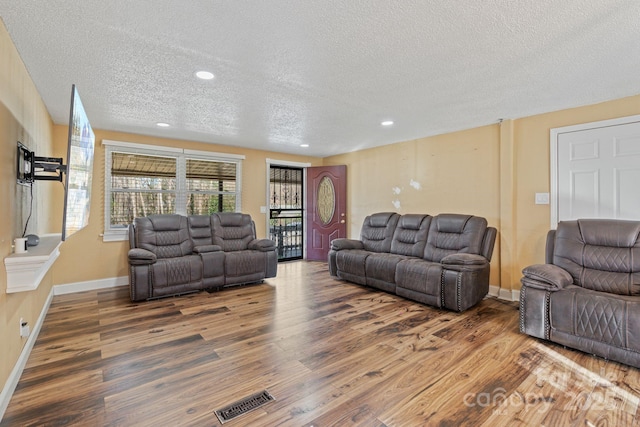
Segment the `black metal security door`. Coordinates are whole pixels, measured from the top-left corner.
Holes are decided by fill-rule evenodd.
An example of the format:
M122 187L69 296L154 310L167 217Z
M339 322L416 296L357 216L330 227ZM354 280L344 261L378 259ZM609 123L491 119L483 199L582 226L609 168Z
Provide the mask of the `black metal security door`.
M270 166L270 227L270 238L276 242L279 261L298 259L303 259L303 202L304 198L303 189L303 168Z

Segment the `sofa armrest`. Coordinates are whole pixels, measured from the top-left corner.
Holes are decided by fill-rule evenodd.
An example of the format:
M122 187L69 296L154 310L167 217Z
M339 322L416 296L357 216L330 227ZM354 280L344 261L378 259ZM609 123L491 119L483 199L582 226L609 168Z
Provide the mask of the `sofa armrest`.
M267 252L275 250L276 248L275 242L269 239L255 239L248 243L248 249L253 250L257 250L263 252Z
M522 272L524 276L521 280L522 284L529 287L539 289L551 291L556 291L565 288L573 283L573 278L567 271L553 264L537 264L526 267Z
M147 265L154 264L157 260L156 255L152 252L145 249L138 248L134 248L129 250L128 255L129 265Z
M200 254L212 252L217 252L222 250L221 246L217 245L202 245L200 246L196 246L193 248L193 252L197 254Z
M453 253L442 258L441 263L444 269L458 271L480 271L484 269L489 265L489 261L482 255L463 253Z
M336 251L340 250L351 249L363 249L364 247L362 241L353 239L342 238L338 238L331 241L331 249Z

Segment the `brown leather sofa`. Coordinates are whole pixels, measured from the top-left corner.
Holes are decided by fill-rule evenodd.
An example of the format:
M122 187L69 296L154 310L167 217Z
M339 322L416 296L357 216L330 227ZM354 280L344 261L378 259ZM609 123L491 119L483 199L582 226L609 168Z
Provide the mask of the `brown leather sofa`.
M640 221L628 221L608 219L582 219L560 222L555 230L548 231L545 264L532 265L524 269L520 294L520 332L554 342L592 354L640 368Z
M266 278L275 277L277 270L277 256L275 243L268 239L257 239L254 223L249 215L240 213L217 213L210 215L183 216L179 215L158 215L136 218L129 228L130 249L128 254L130 285L130 296L132 301L144 300L227 286L258 282Z
M423 214L400 215L391 211L369 215L365 218L361 231L360 239L336 239L331 242L331 248L328 255L329 271L331 275L352 282L372 287L432 306L462 311L476 304L485 297L489 289L490 262L496 237L496 228L487 226L486 219L471 215L441 214L434 217Z

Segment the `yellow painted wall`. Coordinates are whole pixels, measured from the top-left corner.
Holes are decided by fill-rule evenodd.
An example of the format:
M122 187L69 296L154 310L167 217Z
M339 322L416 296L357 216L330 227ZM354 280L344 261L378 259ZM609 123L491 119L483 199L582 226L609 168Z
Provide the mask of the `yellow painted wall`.
M29 210L29 187L16 184L17 141L21 141L40 156L52 156L52 123L39 94L29 76L4 26L0 20L0 166L0 199L2 203L2 214L0 222L0 258L4 259L13 252L12 243L14 238L22 235ZM23 318L33 326L41 312L51 288L51 274L46 275L37 291L7 294L6 270L3 262L0 268L0 385L4 386L19 357L26 340L19 336L19 318ZM50 189L57 183L39 182L34 185L34 213L29 223L28 233L36 233L43 234L51 231L49 220L41 207L50 204Z
M546 234L550 227L550 205L535 205L535 192L550 192L550 130L554 128L640 114L640 95L602 103L511 120L499 124L389 145L331 157L323 159L326 165L346 164L348 172L348 233L350 237L358 237L363 218L370 213L384 211L437 214L444 212L467 213L486 217L490 225L497 227L499 232L492 262L491 285L501 288L501 296L510 297L511 291L520 289L521 270L528 265L543 262ZM412 181L420 184L420 190L411 186ZM394 200L400 203L397 209Z
M104 194L105 148L102 144L102 139L160 146L165 146L229 154L240 154L245 156L242 165L242 211L251 215L256 224L256 229L258 237L266 237L266 214L260 213L260 206L266 205L267 167L266 158L317 165L322 164L322 159L306 156L300 156L256 150L251 150L235 147L161 138L99 130L94 130L96 137L90 220L88 226L68 238L60 248L61 255L52 268L53 284L65 284L127 276L127 261L128 241L114 242L103 242L101 235L104 230ZM68 126L54 126L54 140L58 155L66 157L67 134ZM55 200L53 212L60 231L62 221L62 194Z
M485 217L492 226L498 227L500 210L500 175L499 171L500 129L497 124L464 131L413 140L331 157L324 159L325 165L347 164L348 236L358 238L364 217L374 212L391 211L402 213L427 213L433 215L440 213L465 213ZM492 285L499 283L498 262L492 262ZM494 253L499 252L499 241Z
M607 102L528 117L514 121L514 139L516 143L515 174L517 185L514 210L517 221L515 245L514 270L519 272L525 267L533 263L543 263L546 234L550 226L550 209L548 205L534 205L535 192L548 192L550 188L550 129L640 114L640 95L638 95ZM520 287L519 282L514 285Z

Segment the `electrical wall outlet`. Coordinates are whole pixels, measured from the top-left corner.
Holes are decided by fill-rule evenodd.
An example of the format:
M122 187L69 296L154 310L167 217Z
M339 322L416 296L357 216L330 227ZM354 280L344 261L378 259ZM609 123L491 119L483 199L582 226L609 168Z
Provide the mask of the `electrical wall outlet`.
M29 337L30 332L30 328L27 322L22 318L20 318L20 336L24 338Z

